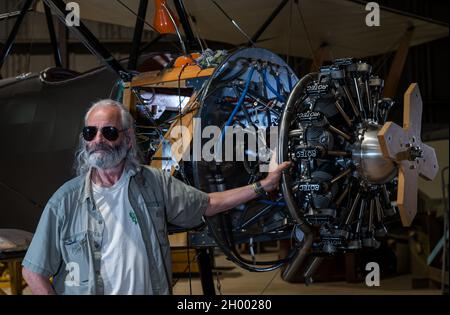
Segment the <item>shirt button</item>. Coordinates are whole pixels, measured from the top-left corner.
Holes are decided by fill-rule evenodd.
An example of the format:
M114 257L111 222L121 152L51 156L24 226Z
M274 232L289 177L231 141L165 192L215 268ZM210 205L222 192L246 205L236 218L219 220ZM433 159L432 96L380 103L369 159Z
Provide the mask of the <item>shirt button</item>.
M103 224L103 222L104 221L100 220L99 219L98 224L102 225L100 224Z
M97 250L100 246L99 243L95 242L94 245L94 246Z

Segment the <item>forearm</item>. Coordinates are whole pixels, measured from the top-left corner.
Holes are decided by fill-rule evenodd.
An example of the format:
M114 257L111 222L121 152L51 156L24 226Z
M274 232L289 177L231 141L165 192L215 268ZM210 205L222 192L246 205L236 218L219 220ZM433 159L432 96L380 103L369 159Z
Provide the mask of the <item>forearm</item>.
M211 216L235 207L246 202L255 198L258 196L253 189L252 185L245 186L221 192L215 192L209 194L210 198L210 202L208 207L205 213L206 216ZM270 183L265 182L265 180L262 180L261 183L264 189L269 191L270 187Z
M22 269L22 274L27 283L31 290L33 295L54 295L56 294L53 288L50 283L49 279L41 275L31 271L25 268Z
M251 184L246 186L220 192L209 193L209 204L205 214L207 216L211 216L235 207L259 196L258 195L253 188ZM289 162L284 162L280 164L276 164L276 158L275 154L272 158L270 163L276 165L272 165L272 170L267 177L260 181L261 185L265 192L270 192L278 188L282 171L288 168L292 164Z

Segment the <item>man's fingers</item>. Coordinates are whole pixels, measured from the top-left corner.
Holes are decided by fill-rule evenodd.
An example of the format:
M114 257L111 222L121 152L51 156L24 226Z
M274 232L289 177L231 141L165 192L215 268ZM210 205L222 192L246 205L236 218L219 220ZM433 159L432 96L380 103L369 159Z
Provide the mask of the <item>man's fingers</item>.
M292 163L290 161L286 161L284 162L278 166L279 171L282 171L290 167Z
M272 161L271 162L269 165L269 173L278 172L280 172L286 169L291 166L292 162L288 161L284 162L280 164L275 163L277 162Z

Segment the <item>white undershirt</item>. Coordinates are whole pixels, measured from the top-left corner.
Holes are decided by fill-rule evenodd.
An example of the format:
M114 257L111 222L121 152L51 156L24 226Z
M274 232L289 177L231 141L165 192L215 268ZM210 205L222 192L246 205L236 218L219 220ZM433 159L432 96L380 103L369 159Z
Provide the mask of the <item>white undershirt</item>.
M152 294L148 260L144 243L135 213L132 209L128 196L128 189L130 177L124 171L120 179L111 187L102 187L92 183L93 195L97 208L101 213L104 219L105 225L101 250L102 255L101 260L101 274L104 285L104 294Z

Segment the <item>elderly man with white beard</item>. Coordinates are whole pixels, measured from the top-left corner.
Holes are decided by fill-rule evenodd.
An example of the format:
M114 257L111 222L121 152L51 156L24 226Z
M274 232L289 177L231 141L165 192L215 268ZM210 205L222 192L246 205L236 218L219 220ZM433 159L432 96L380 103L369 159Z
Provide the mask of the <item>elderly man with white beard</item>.
M80 146L76 156L77 177L67 182L57 190L46 205L31 244L23 261L23 275L33 294L172 294L170 248L167 233L167 223L191 229L201 224L204 216L211 216L251 200L261 194L278 188L281 172L289 166L287 162L275 166L268 176L255 185L250 185L222 192L205 193L186 184L160 170L140 164L133 125L133 118L121 103L111 100L102 100L92 105L85 117Z

